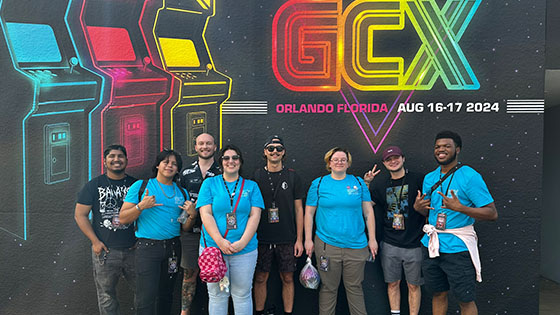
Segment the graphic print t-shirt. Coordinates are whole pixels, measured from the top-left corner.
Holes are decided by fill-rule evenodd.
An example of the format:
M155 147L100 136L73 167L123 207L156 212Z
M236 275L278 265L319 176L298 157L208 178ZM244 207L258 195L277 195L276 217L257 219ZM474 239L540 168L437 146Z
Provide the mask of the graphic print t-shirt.
M370 186L372 199L375 203L375 215L377 227L382 226L380 239L394 246L405 248L415 248L421 245L420 241L423 235L422 228L425 222L425 217L413 209L413 206L417 195L417 191L422 189L423 175L415 172L407 172L405 177L394 180L387 176L376 177ZM393 219L396 214L402 214L404 219L404 230L397 230L393 228Z
M118 180L112 180L103 174L93 179L85 185L78 195L77 203L92 206L92 227L97 237L109 248L128 248L133 246L135 242L134 229L133 224L120 224L119 219L119 213L126 194L129 188L137 179L127 175L124 179Z

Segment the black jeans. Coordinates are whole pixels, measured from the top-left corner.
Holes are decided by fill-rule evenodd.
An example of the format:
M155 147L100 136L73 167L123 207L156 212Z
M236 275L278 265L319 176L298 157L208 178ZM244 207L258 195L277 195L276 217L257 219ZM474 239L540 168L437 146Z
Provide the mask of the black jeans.
M176 263L177 271L180 265L181 253L181 244L178 236L172 239L164 240L138 239L135 259L136 271L136 314L141 315L154 315L152 314L165 315L170 314L172 305L174 284L179 272L169 273L169 259L173 257L176 259Z

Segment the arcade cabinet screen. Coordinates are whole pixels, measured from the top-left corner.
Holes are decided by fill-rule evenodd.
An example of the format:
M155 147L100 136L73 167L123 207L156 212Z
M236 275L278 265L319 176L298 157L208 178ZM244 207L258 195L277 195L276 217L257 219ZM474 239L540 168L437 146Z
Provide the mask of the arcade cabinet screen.
M87 26L87 30L91 41L95 57L98 62L110 61L115 62L126 62L135 61L136 57L128 31L123 28L93 26Z
M18 63L56 63L62 61L61 53L53 30L51 26L43 24L14 23L10 22L6 23L8 35L13 48L14 55Z
M159 37L159 41L165 63L167 67L181 67L196 68L200 67L200 61L193 41L188 39L168 38Z

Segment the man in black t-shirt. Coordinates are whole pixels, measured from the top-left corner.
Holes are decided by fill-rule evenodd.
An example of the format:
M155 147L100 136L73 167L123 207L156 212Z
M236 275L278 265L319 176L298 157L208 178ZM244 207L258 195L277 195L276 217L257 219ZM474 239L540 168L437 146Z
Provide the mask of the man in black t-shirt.
M396 146L390 146L383 151L382 157L384 166L389 172L391 176L374 176L369 172L363 177L367 183L372 182L369 186L374 203L375 217L382 221L380 255L385 280L388 284L388 292L391 314L400 314L400 284L402 269L404 268L409 294L409 306L410 314L418 314L420 306L421 294L420 286L424 283L421 272L422 254L420 241L423 235L422 228L425 222L425 217L413 209L417 191L422 189L423 175L404 169L405 158L400 148Z
M283 162L286 152L282 139L275 135L268 138L264 146L264 156L266 160L266 167L255 170L254 179L258 184L262 194L266 208L261 215L260 222L257 230L258 248L258 256L255 275L255 286L254 290L256 311L257 315L263 314L267 295L267 282L273 258L277 259L282 285L282 294L285 314L291 314L293 309L294 292L293 273L296 269L296 257L300 257L303 252L303 211L302 200L305 193L300 179L295 171L284 167Z
M75 219L82 232L90 239L92 246L93 274L97 291L100 314L119 314L119 305L116 294L116 286L121 275L125 277L130 287L134 290L135 286L134 253L134 247L136 240L134 234L135 230L133 224L119 224L119 212L129 187L137 180L125 173L128 160L126 150L122 145L110 145L104 152L104 165L106 169L106 173L95 178L88 182L79 193L75 210ZM92 211L92 221L90 222L88 216Z
M214 159L214 155L217 149L213 135L206 133L202 133L195 139L195 150L197 153L197 159L191 164L182 170L180 177L180 185L187 190L191 201L196 203L201 185L206 178L222 174L218 164ZM189 315L196 290L197 280L197 276L199 272L198 264L200 233L202 223L200 218L197 214L196 218L191 218L192 222L192 227L187 231L183 231L181 236L182 252L181 266L184 270L182 289L182 310L181 315Z

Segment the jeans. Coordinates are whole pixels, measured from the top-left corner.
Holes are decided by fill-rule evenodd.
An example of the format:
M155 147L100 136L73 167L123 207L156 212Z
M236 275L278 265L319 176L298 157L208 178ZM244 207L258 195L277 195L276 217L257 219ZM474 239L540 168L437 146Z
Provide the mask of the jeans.
M249 315L253 314L252 296L252 286L258 251L256 250L248 253L239 255L223 255L227 268L226 275L230 281L229 292L221 291L218 283L208 283L209 306L208 309L210 315L226 315L228 312L228 304L230 293L233 300L235 314ZM200 247L200 254L204 248Z
M136 314L140 315L149 314L170 314L173 300L173 291L178 272L173 273L169 273L169 259L173 257L176 259L176 271L179 268L181 255L181 244L178 236L172 239L164 240L139 239L137 243L136 256L136 273L137 277L136 282Z
M100 315L105 315L120 314L119 308L119 304L116 293L116 287L120 277L124 276L133 291L135 288L135 272L134 263L135 249L121 249L111 248L108 253L104 251L98 256L92 251L93 278L96 286L99 309Z

